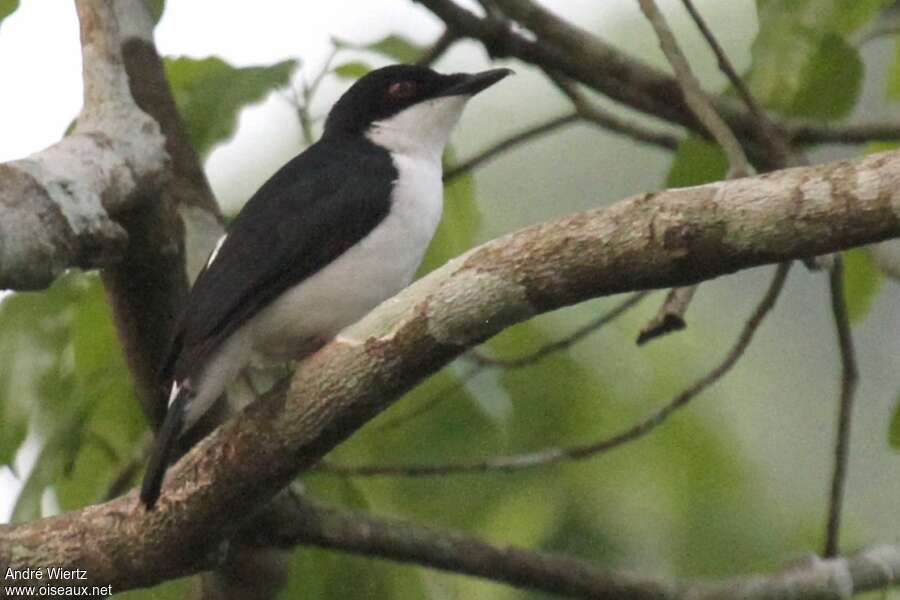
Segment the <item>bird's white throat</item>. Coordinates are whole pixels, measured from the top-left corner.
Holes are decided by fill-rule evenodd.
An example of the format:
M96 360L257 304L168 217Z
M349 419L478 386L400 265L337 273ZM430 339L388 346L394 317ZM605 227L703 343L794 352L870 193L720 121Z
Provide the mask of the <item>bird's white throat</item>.
M416 104L389 118L374 122L367 131L366 136L369 140L392 153L416 158L439 161L452 132L470 96L462 95L435 98Z

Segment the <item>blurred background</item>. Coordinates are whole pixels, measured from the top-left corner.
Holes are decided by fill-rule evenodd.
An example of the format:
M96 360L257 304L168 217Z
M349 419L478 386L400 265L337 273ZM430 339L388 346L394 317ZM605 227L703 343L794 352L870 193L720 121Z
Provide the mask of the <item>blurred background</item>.
M426 478L345 478L321 473L303 479L312 494L349 506L471 532L490 541L566 552L605 564L681 576L723 576L766 569L821 551L840 379L834 327L827 301L827 275L795 267L778 305L735 370L649 437L593 459L525 471ZM687 330L637 348L633 340L663 299L662 292L570 349L521 370L484 369L469 379L473 364L461 359L419 387L328 457L337 464L445 463L588 442L614 434L659 407L721 360L768 283L769 267L703 283L690 309ZM27 520L96 501L134 454L143 430L96 277L71 274L42 294L5 294L0 305L0 465L0 512L0 521ZM269 85L236 101L234 130L204 138L207 173L223 210L232 215L271 173L305 146L295 92L326 67L351 66L325 76L308 112L320 118L359 69L393 62L380 51L345 47L332 57L335 38L345 45L368 47L393 34L424 48L440 35L443 23L418 4L402 0L296 3L258 0L252 4L195 0L168 3L155 33L159 53L172 58L170 76L184 82L179 100L208 110L187 114L192 135L210 130L203 121L226 94L214 85L187 81L190 64L215 56L238 70L297 61L263 73ZM570 125L501 155L448 186L444 221L423 272L466 249L517 228L666 186L674 155L588 125ZM862 250L848 256L848 282L861 377L854 423L843 547L900 542L900 456L889 445L888 430L900 387L900 297L896 283L881 279ZM79 30L72 3L24 0L0 25L0 161L20 158L57 141L81 109ZM289 598L530 598L539 596L494 584L403 565L302 548L295 551ZM471 103L453 140L453 157L466 159L494 142L570 109L568 101L542 74L514 60L507 62L518 74ZM633 0L545 0L542 4L628 53L668 71L654 35ZM609 297L558 311L513 328L487 344L485 354L513 358L564 336L622 300ZM888 93L896 42L888 35L857 44L864 67L855 106L845 120L898 118ZM750 69L758 26L756 3L749 0L695 1L740 73ZM679 2L660 2L705 89L723 91L727 82ZM490 64L479 44L459 41L434 66L441 71L475 71ZM864 149L846 146L812 151L813 163L858 155ZM167 597L178 592L178 582L125 597ZM417 417L395 420L428 405ZM596 99L630 118L642 118Z

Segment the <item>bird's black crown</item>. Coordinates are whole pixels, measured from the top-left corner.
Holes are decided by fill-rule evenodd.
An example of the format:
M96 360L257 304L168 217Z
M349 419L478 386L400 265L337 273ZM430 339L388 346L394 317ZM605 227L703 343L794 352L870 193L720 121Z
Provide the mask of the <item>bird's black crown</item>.
M511 73L509 69L497 69L475 74L458 73L445 75L426 67L400 64L384 67L371 72L361 78L335 103L326 120L324 136L329 137L362 135L373 122L388 118L411 106L427 100L446 96L475 94Z

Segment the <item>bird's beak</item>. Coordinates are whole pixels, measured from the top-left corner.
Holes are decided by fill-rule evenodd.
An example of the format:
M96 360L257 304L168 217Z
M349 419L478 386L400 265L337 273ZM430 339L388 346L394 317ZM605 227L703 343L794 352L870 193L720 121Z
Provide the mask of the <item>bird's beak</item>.
M444 96L467 95L472 96L484 90L509 75L514 73L511 69L505 68L499 68L472 74L457 74L450 76L455 80L439 95Z

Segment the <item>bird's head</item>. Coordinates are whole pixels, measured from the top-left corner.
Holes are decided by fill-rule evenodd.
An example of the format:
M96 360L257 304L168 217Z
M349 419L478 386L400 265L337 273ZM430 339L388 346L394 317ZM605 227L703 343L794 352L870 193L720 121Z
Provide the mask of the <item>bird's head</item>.
M460 73L444 75L425 67L410 65L393 65L372 71L360 79L339 99L330 112L325 124L324 137L348 137L363 136L393 152L408 154L426 153L440 155L466 103L471 97L512 73L510 69L495 69L472 74Z

